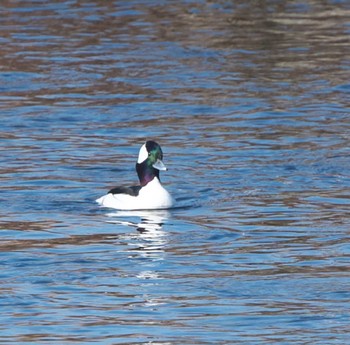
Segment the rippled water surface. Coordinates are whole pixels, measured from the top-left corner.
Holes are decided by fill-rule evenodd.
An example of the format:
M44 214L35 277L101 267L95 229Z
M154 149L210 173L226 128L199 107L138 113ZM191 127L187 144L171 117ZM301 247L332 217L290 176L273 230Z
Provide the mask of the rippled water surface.
M0 247L0 342L4 344L78 344L347 344L350 337L350 214L349 25L350 7L347 1L152 1L104 1L92 0L44 1L2 0L0 28L0 140L1 144L0 167L1 238ZM113 186L138 182L134 168L139 148L146 139L155 139L161 144L169 171L162 174L162 182L176 198L179 207L168 211L123 212L98 207L93 201Z

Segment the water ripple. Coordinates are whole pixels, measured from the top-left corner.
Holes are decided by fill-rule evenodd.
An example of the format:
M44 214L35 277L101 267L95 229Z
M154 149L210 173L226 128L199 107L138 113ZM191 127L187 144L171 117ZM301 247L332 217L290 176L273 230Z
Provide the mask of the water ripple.
M348 108L348 18L347 1L263 3L247 1L223 2L123 2L70 1L28 2L21 0L3 0L0 6L3 17L1 24L0 85L1 201L0 287L2 312L0 318L0 342L22 344L28 343L175 344L289 343L336 344L348 342L350 253L348 224L350 179ZM163 184L178 199L177 207L162 212L121 212L99 208L93 201L115 185L137 183L134 166L140 144L151 137L161 143L169 170L161 176Z

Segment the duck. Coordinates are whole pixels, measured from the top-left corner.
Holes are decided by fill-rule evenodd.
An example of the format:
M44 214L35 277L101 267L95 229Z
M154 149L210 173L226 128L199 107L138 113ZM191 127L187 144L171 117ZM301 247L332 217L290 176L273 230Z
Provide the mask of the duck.
M145 210L168 209L174 206L175 201L168 191L162 186L159 175L160 171L165 171L168 169L163 162L163 153L159 144L152 140L148 140L140 147L138 158L136 165L136 170L139 180L139 185L127 186L119 186L112 189L105 195L97 199L96 202L101 206L121 210Z

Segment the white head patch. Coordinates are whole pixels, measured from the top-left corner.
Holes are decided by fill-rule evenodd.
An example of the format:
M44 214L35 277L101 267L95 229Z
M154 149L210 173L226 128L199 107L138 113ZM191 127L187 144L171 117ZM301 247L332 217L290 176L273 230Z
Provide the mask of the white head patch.
M148 152L146 148L146 144L144 144L140 149L137 163L141 163L147 159L148 157Z

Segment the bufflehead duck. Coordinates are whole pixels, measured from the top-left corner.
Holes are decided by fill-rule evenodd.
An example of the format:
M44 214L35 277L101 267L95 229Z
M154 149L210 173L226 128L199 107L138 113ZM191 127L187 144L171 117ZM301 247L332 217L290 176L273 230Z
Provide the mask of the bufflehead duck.
M163 187L160 182L159 175L159 171L165 171L167 168L162 161L163 155L161 148L155 141L147 141L141 148L139 152L138 160L136 164L136 170L141 184L137 186L124 187L124 186L114 188L105 195L95 201L102 206L122 210L167 209L172 207L174 203L174 200L168 192Z

